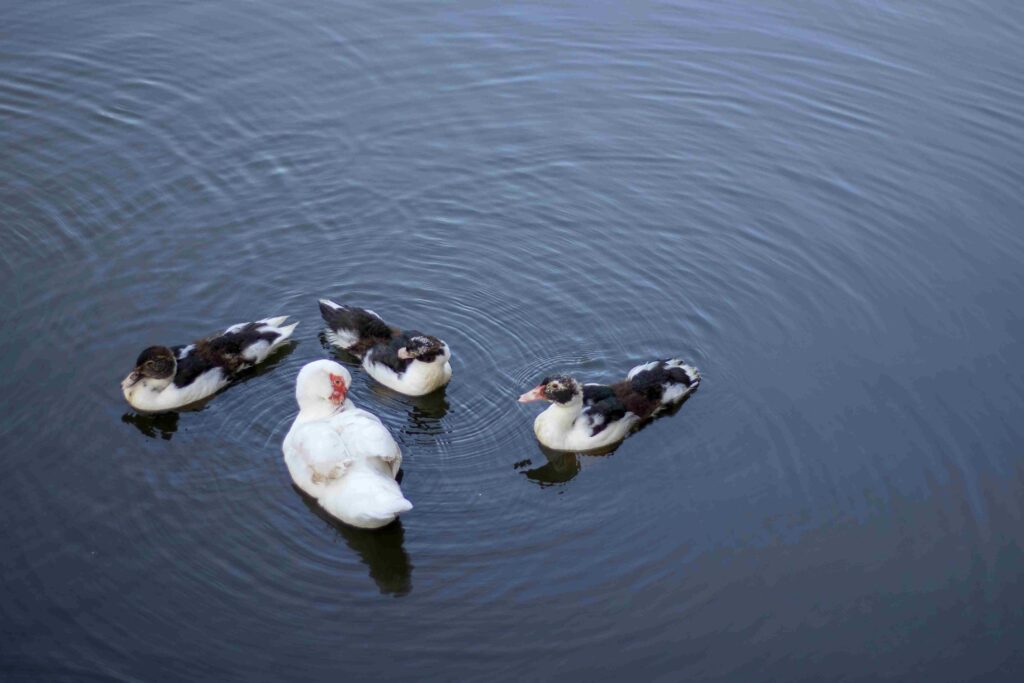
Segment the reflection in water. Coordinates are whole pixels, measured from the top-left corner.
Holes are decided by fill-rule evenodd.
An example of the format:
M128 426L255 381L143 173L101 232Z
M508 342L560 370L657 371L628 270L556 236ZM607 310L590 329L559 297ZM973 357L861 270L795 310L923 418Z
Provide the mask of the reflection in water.
M406 397L408 406L408 415L407 426L403 431L408 434L429 435L440 435L446 431L442 423L443 418L448 414L449 406L446 397L446 387L443 387L427 395L418 397Z
M359 554L361 559L369 568L369 575L377 585L381 593L402 596L409 594L412 590L411 575L413 566L404 548L404 530L400 519L381 529L369 530L352 527L342 523L328 514L315 500L293 485L292 487L309 509L342 536L348 546Z
M132 412L128 412L121 417L122 422L132 425L144 435L151 438L160 438L169 441L178 428L179 412L172 412L153 414Z
M538 443L539 447L548 461L543 465L522 471L526 477L542 486L552 486L566 483L575 477L581 469L580 454L576 453L552 450ZM520 470L533 464L532 459L526 459L514 465L515 469Z
M543 487L564 484L574 478L581 471L582 458L589 457L598 457L610 455L618 448L619 444L613 444L602 449L585 452L572 452L555 450L538 443L538 447L543 453L548 461L543 465L522 471L527 478ZM514 465L514 469L521 470L533 464L532 459L526 459Z

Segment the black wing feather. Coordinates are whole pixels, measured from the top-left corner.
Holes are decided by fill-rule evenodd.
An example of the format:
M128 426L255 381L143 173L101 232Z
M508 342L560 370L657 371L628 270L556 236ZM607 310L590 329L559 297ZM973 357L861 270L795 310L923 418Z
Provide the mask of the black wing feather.
M359 338L348 350L353 353L360 356L370 348L380 343L390 341L395 335L395 330L389 326L379 317L361 308L340 305L336 308L321 301L319 306L323 319L333 331L353 334Z
M243 356L244 351L256 342L265 341L271 344L281 336L277 331L267 329L260 331L264 323L250 322L231 332L212 336L195 342L192 349L183 357L179 357L184 346L173 347L172 351L178 359L174 383L179 388L191 383L200 375L218 366L224 370L226 377L231 378L241 371L252 366L252 362Z
M592 419L591 434L595 435L600 433L610 424L625 417L628 410L626 406L619 398L612 387L605 385L583 385L583 398L584 404L583 415L591 416L600 415L603 419L598 423Z

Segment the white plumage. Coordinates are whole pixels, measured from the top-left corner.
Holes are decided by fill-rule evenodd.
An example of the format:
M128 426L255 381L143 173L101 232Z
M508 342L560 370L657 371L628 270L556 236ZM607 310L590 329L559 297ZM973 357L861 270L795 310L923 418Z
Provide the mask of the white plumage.
M306 365L299 373L296 384L296 398L301 409L282 445L285 461L292 479L298 487L317 500L326 511L339 520L357 527L376 528L386 525L413 506L404 497L395 479L402 461L400 448L381 421L374 415L355 406L346 396L352 379L346 369L335 361L321 360Z
M447 344L442 342L440 355L430 362L410 361L403 373L398 373L390 366L382 362L376 362L377 355L373 349L364 356L362 364L365 371L374 379L392 390L411 396L421 396L427 394L448 383L452 375L452 368L450 363L451 353Z

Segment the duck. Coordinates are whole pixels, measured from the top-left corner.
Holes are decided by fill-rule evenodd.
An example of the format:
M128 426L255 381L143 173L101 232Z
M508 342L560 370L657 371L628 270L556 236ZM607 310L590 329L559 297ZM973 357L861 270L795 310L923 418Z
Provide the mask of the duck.
M372 310L342 305L328 299L319 299L319 305L322 316L328 327L326 335L329 342L359 358L366 373L381 384L397 392L410 396L423 396L445 386L452 376L451 352L447 344L438 338L413 330L401 330L388 324Z
M354 405L349 396L351 376L347 369L335 361L324 359L306 364L297 375L295 395L300 410L282 443L284 459L292 480L299 489L316 500L327 513L348 525L368 529L380 528L388 525L413 506L404 496L396 479L402 462L401 450L389 431L375 415Z
M134 369L122 380L121 386L124 397L132 407L141 412L153 413L170 411L196 402L211 396L237 379L240 373L263 362L289 339L298 323L285 324L289 316L279 316L232 325L222 332L205 337L186 345L170 346L151 346L143 350L136 360Z
M534 388L518 397L520 404L542 400L552 404L534 420L534 432L540 444L554 450L582 452L605 448L620 442L641 423L677 406L698 388L702 377L696 368L678 359L664 359L641 364L631 369L625 380L609 385L592 383L584 384L567 375L546 377Z

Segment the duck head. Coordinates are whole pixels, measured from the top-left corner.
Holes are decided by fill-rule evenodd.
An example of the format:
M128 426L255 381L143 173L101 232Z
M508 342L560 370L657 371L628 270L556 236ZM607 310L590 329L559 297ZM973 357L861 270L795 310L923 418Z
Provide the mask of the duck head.
M300 370L296 382L296 399L302 412L308 412L328 414L337 410L346 402L348 392L352 379L349 371L337 362L325 359L309 363Z
M169 384L175 376L177 365L175 355L170 348L163 346L151 346L143 351L137 359L135 367L123 381L121 385L126 397L129 398L138 384L142 385L157 391L161 390Z
M576 379L565 375L561 376L544 378L538 386L520 396L518 400L521 404L541 400L545 400L558 405L568 406L576 402L581 402L583 396L582 387Z
M446 343L435 337L415 332L409 332L405 345L399 348L396 353L399 358L405 360L417 360L428 363L440 358L446 361L450 358L450 352Z

